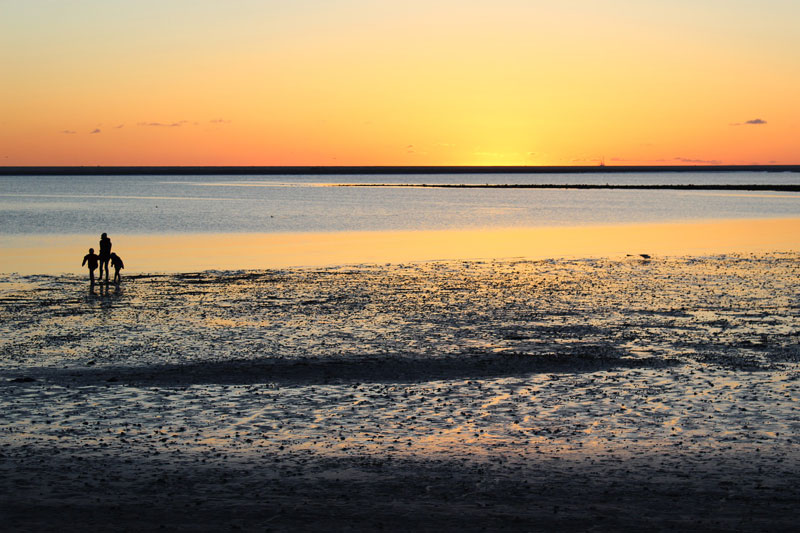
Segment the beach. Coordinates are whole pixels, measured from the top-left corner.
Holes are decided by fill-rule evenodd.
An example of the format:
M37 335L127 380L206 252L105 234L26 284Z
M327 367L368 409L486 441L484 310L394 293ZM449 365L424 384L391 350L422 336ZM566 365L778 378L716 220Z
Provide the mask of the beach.
M800 530L800 356L800 1L730 2L455 2L191 2L32 2L0 2L0 488L0 533L207 532L772 532Z
M798 252L574 259L437 261L123 276L122 285L90 289L83 275L4 275L0 287L0 365L2 516L10 530L408 530L789 530L797 523L800 416L800 295Z

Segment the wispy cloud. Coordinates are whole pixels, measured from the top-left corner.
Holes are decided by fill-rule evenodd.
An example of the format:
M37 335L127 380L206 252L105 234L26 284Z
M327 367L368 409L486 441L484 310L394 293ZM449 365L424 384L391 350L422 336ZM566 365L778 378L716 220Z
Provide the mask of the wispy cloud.
M767 121L760 118L756 118L754 119L748 120L744 122L731 124L731 126L753 125L763 125L767 124Z
M215 124L229 124L233 121L226 119L219 118L217 119L213 119L209 121L210 123Z
M137 126L154 127L180 127L189 121L182 120L181 121L169 123L157 122L139 122Z
M115 129L120 129L124 127L124 124L120 124L116 126L115 125Z
M59 133L66 134L76 134L77 132L73 130L63 130Z
M701 164L721 164L722 162L718 160L710 160L696 159L681 157L675 157L674 160L682 163Z
M98 128L96 128L89 133L91 134L97 134L101 133L101 130Z

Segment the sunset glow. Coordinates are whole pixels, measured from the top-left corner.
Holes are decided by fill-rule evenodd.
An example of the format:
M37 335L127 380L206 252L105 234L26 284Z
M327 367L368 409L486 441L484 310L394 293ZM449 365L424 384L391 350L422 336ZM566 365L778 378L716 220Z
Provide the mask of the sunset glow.
M800 162L800 69L799 3L781 0L753 3L658 1L491 2L457 1L385 3L350 1L245 2L53 2L33 1L0 3L0 165L594 165L603 160L608 164L794 164Z

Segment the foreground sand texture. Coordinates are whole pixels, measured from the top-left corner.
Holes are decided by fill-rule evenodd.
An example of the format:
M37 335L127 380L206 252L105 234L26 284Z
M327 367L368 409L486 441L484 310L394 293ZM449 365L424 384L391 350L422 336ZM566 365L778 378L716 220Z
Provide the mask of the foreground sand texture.
M658 530L737 531L793 529L800 518L800 346L800 254L774 254L640 259L429 263L331 268L138 276L92 294L81 277L5 276L0 285L0 515L7 530L445 530Z

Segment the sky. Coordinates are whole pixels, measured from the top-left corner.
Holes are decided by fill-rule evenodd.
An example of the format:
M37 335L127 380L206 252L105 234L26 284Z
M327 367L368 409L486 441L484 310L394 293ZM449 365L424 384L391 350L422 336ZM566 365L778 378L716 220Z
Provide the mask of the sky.
M800 3L796 0L484 0L291 0L186 1L182 0L0 0L0 165L547 165L800 164Z

